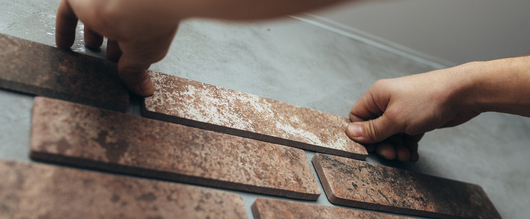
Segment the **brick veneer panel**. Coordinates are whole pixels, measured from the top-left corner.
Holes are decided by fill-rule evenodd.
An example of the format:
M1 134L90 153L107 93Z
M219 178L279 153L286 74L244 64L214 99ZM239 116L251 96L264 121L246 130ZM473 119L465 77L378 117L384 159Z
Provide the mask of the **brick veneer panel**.
M0 161L0 214L0 218L74 218L78 219L89 218L183 218L247 218L243 200L239 195L193 186L114 175L42 164L7 161Z
M417 173L336 156L316 154L312 160L327 196L331 203L348 206L407 214L422 216L442 218L501 218L499 214L481 187L476 185Z
M31 158L52 161L171 180L246 191L311 200L316 200L321 193L306 155L302 150L210 131L119 113L53 99L38 97L34 100L31 137Z
M6 89L37 95L46 96L77 102L119 111L125 111L129 101L128 92L118 79L116 64L109 61L65 50L61 50L53 47L22 39L0 34L0 87Z
M302 218L305 219L329 219L352 218L388 219L403 219L404 217L390 215L345 208L330 206L325 206L313 204L289 201L262 198L258 198L251 207L253 215L255 219L277 219L275 218L294 219Z
M344 134L350 119L265 98L191 80L156 72L149 72L157 90L153 96L146 97L142 109L142 114L147 117L230 134L299 148L358 159L364 159L367 155L366 149L361 145L351 140Z

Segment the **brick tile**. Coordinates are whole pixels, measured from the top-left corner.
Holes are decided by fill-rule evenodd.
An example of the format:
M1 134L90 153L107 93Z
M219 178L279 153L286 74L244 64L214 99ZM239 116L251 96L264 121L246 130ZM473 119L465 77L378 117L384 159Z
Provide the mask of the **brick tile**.
M325 206L313 204L289 201L262 198L258 198L251 207L253 215L255 219L274 219L278 218L291 219L333 219L356 218L387 219L402 219L403 217L377 213L339 207L329 206Z
M7 89L37 95L47 96L119 111L125 111L129 101L128 92L117 78L117 65L109 61L69 51L64 50L6 35L0 34L0 88Z
M145 98L142 111L144 116L200 128L294 147L358 159L364 159L367 155L366 149L361 145L349 139L345 133L349 119L326 113L236 91L178 77L156 72L149 72L157 90L153 96Z
M75 218L79 219L88 218L177 218L212 218L247 218L244 203L241 197L235 194L187 185L121 176L35 163L25 163L0 160L0 213L0 218Z
M331 203L348 206L378 210L422 216L442 218L501 218L499 214L481 187L477 185L416 173L398 169L330 155L316 154L312 160L327 196Z
M97 168L158 178L191 183L295 198L316 200L321 193L306 155L302 150L210 131L119 113L47 98L37 97L34 101L32 120L31 153L32 158Z

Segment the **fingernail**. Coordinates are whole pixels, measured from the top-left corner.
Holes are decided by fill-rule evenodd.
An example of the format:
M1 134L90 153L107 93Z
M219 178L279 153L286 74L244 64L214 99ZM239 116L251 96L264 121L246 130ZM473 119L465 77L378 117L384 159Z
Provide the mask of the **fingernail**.
M361 126L354 123L350 123L348 127L348 131L352 138L353 137L362 137L363 135L363 131Z
M139 93L139 95L144 96L150 96L154 94L155 88L153 84L150 79L151 78L148 78L143 81L137 86L137 89Z

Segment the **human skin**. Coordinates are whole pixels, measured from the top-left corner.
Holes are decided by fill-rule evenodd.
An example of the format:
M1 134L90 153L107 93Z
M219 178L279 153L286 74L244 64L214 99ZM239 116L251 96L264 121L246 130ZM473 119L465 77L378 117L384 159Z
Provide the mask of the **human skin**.
M152 1L142 0L60 0L56 20L56 46L66 49L71 47L75 40L75 30L79 19L85 26L84 37L86 45L93 48L98 48L102 45L103 37L108 38L107 49L107 58L118 62L119 75L126 86L133 92L141 96L148 96L153 94L155 89L146 71L152 63L159 61L166 56L172 41L177 31L179 21L189 18L196 17L211 18L229 20L257 20L273 18L285 15L303 12L340 2L346 0L292 0L288 1L280 0L255 1L241 0L194 0L190 1L178 0L156 0Z
M439 128L456 126L468 121L481 113L490 111L514 114L524 116L530 116L530 56L481 62L473 62L451 68L398 78L379 80L354 104L349 115L352 122L349 126L347 132L348 136L357 142L366 143L368 151L374 151L385 158L416 162L419 158L418 151L418 142L426 132Z

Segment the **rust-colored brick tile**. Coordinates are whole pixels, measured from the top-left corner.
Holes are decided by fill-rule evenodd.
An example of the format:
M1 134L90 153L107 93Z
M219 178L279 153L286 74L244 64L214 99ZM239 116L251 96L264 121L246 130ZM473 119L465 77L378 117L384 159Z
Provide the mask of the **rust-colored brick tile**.
M170 180L287 197L316 200L321 193L306 156L302 150L250 139L144 118L43 97L37 97L34 101L32 118L31 151L31 158L65 163Z
M55 218L59 219L74 218L78 219L105 218L156 218L160 219L169 218L215 218L240 219L247 218L243 200L238 195L194 186L114 175L42 164L33 164L0 160L0 218L20 219L25 218Z
M348 206L430 217L443 218L501 218L499 214L481 187L477 185L431 176L346 158L321 154L316 154L313 158L313 163L324 188L326 194L331 203Z
M350 119L282 102L190 80L155 72L149 72L157 90L153 96L145 98L142 111L144 116L200 128L294 147L358 159L364 159L367 155L366 149L361 145L351 140L344 134Z
M350 219L359 218L382 219L403 219L405 218L391 215L376 213L339 207L327 206L289 201L262 198L258 198L251 207L255 219L275 219L279 218L286 219L343 219L352 218Z
M115 63L94 57L60 49L10 36L0 34L0 88L7 89L37 95L52 97L119 111L125 111L129 102L128 92L117 78L117 67Z

